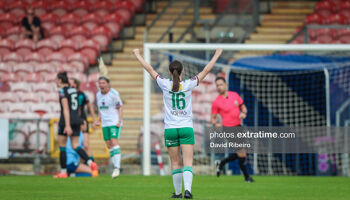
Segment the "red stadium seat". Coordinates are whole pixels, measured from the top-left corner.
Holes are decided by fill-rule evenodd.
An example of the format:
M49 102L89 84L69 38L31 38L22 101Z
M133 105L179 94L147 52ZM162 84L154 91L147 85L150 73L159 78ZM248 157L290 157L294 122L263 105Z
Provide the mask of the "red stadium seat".
M56 113L60 113L61 110L60 105L58 102L58 101L54 102L51 102L47 105L49 105L52 112ZM57 97L56 97L57 99L59 98Z
M52 83L56 82L57 74L58 73L48 73L46 74L45 74L44 78L45 82L52 82Z
M35 42L33 40L29 39L20 39L22 40L18 40L15 44L15 48L16 52L22 55L23 56L24 56L30 53L34 50L35 50Z
M105 0L107 1L98 1L97 3L93 4L93 8L95 13L99 14L98 15L102 17L106 15L112 11L113 11L114 7L113 3L110 3L112 2Z
M350 19L350 1L343 1L339 4L338 9L338 13L344 15L346 17L348 18L346 19Z
M88 14L91 9L91 4L89 2L85 1L78 1L72 5L72 13L74 13L81 17Z
M99 43L96 41L92 39L84 41L81 45L80 52L88 57L89 61L89 63L93 65L96 64L97 64L97 62L96 58L99 56L100 52Z
M48 7L49 9L47 2L43 0L38 0L40 1L35 1L31 4L31 8L33 8L35 12L35 15L40 17L41 16L47 13Z
M11 103L15 103L19 102L19 97L16 93L10 92L4 92L6 93L1 93L0 98L0 102L4 103L6 102Z
M84 82L82 80L81 86L80 84L80 89L84 91L91 91L96 94L96 93L98 90L96 83L97 82L99 75L98 73L97 76L98 74L97 80L95 79L97 78L93 76L96 76L96 73L94 75L90 75L88 79L89 81L89 79L92 80L96 80L97 81Z
M11 91L14 92L21 92L28 93L32 91L31 85L26 82L19 82L15 83L12 83L11 86Z
M49 93L53 91L51 90L53 90L51 85L46 82L46 83L44 82L40 82L42 83L33 84L33 86L32 91L36 93L41 92ZM55 78L56 80L56 75Z
M54 1L51 5L51 12L55 14L60 17L61 17L65 14L69 12L69 7L70 7L69 3L68 3L65 1Z
M34 71L37 73L41 73L39 74L44 75L48 73L55 73L56 71L56 65L49 63L43 63L41 64L40 64L34 67Z
M70 38L74 40L75 41L80 43L88 38L89 38L90 34L89 28L88 30L86 27L82 26L78 26L74 28L70 31Z
M319 14L326 18L327 17L331 15L336 11L336 7L335 4L330 1L320 1L322 2L317 2L317 3L315 7L315 11Z
M104 16L103 20L103 24L108 27L111 31L114 39L119 37L119 33L123 28L124 23L123 18L118 14L115 13L111 14Z
M0 58L4 56L6 54L10 53L14 48L14 42L12 40L6 39L1 39L0 42Z
M2 76L1 79L2 82L17 82L21 81L21 77L17 74L12 72L8 73L7 73Z
M343 24L347 24L347 20L346 17L340 14L334 14L330 16L329 16L326 21L327 21L327 24L334 24L334 25L338 24L342 25Z
M134 10L135 11L133 3L132 3L128 1L120 1L115 4L115 12L119 14L123 17L125 25L131 25L131 20L134 14Z
M6 73L12 72L12 68L13 66L12 64L2 63L1 61L0 66L0 75L2 75Z
M56 41L56 43L60 44L60 42L66 38L68 34L68 33L67 29L63 26L57 26L53 28L49 31L50 38L55 41Z
M39 103L41 102L40 99L36 93L29 92L29 93L24 94L26 95L21 95L21 101L25 103Z
M58 100L59 98L57 93L49 93L42 96L43 97L43 101L46 103L50 103L50 102L54 103L58 103Z
M93 73L89 75L88 78L88 82L96 83L97 82L99 77L99 73Z
M83 63L84 67L84 69L87 69L89 64L89 60L88 59L84 54L80 53L77 53L73 54L69 56L68 57L68 62L72 64L76 64Z
M132 0L131 3L133 3L135 8L135 11L138 12L143 12L144 8L143 10L144 3L145 5L145 0Z
M23 1L14 1L9 4L9 11L11 14L15 14L17 16L22 16L26 14L27 6L29 5Z
M81 24L87 28L91 31L92 29L96 27L100 24L101 24L101 18L98 14L94 13L90 13L90 14L85 15L82 17Z
M52 13L48 13L43 15L40 17L41 22L41 26L45 31L50 32L51 29L55 27L59 20L59 18L56 14Z
M109 43L110 43L112 38L112 34L108 27L106 26L100 26L95 28L94 28L91 33L91 39L93 39L97 41L100 45L102 50L103 51L107 50L107 47Z
M24 63L20 63L12 67L14 68L11 70L17 74L25 74L30 73L34 71L34 69L33 65L32 65L29 63L28 63L22 62Z
M40 54L36 52L32 53L31 53L25 56L24 61L33 63L34 65L34 63L37 64L44 62L44 58L43 55Z
M69 73L75 73L76 71L76 69L72 67L72 65L65 63L60 65L59 66L57 71L60 72L65 71Z
M23 61L23 57L19 54L15 52L12 52L3 56L3 61L6 62L21 62Z
M11 114L16 113L20 113L22 114L27 113L28 109L29 110L27 106L27 104L19 103L15 103L17 104L9 104L9 112L13 113Z
M58 52L54 52L56 53L53 53L47 56L46 59L47 62L55 63L59 65L66 62L66 57L62 54Z
M86 74L82 73L73 73L70 77L78 79L81 83L84 82L88 81L87 80L87 78Z
M49 54L50 54L58 49L58 43L57 45L56 41L52 40L48 38L49 39L44 39L39 41L37 44L37 46L36 51L40 54L46 56Z
M6 31L6 33L7 37L5 38L12 40L12 41L16 41L20 39L19 38L21 31L21 27L19 26L11 26L13 27L9 27Z
M323 16L317 13L312 13L314 14L311 14L307 16L305 21L307 25L308 24L325 24L325 20Z
M0 27L5 28L3 29L8 29L10 27L14 25L18 22L17 20L17 16L13 14L7 12L7 13L0 14Z
M338 32L338 39L339 39L341 43L350 43L350 29L339 29Z
M43 77L38 73L37 73L33 72L35 73L29 73L26 75L25 75L23 80L26 82L35 82L33 83L37 82L41 82L43 81Z
M5 13L7 12L8 6L6 2L4 1L0 1L0 14Z
M70 55L74 53L79 50L80 46L79 47L79 43L76 42L72 39L67 39L63 40L60 44L59 52L65 55L66 56Z
M68 13L66 14L61 17L60 24L65 27L66 27L67 31L68 29L69 31L73 29L73 27L74 27L81 23L79 22L81 21L80 16L77 15L73 13Z

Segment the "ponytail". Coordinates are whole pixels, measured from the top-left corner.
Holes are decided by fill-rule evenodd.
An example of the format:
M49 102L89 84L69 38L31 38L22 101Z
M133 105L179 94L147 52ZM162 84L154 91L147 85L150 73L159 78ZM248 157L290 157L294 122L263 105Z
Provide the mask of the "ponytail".
M178 72L176 71L178 70L174 70L173 75L173 83L172 92L178 92L180 83L180 77Z
M171 62L169 66L169 71L171 72L173 81L172 92L178 92L180 87L180 75L183 69L183 67L181 63L179 61L175 60L176 61Z
M62 71L64 72L61 72L57 74L57 78L61 80L63 84L64 83L66 84L69 83L68 80L68 76L66 71Z

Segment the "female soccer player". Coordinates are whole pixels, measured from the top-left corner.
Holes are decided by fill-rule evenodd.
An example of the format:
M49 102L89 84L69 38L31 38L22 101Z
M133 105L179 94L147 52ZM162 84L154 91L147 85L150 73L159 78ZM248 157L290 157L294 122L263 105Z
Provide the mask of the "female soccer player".
M210 62L205 67L198 75L189 80L182 80L181 76L184 70L182 64L176 60L170 63L169 70L173 80L161 78L151 65L145 62L140 53L139 49L134 49L133 51L136 57L145 69L157 82L163 93L163 97L165 117L164 121L165 127L164 135L165 141L165 145L168 149L169 155L171 160L173 181L175 192L171 198L182 198L182 178L184 181L185 193L183 198L192 199L191 189L193 176L192 172L193 154L193 147L195 142L194 135L192 117L192 106L191 99L192 91L205 77L212 69L217 60L222 53L222 49L218 48ZM183 162L181 159L180 146L183 154Z
M122 127L122 102L119 94L117 91L110 87L110 82L108 78L101 76L98 81L100 91L98 91L96 95L97 99L97 105L99 110L99 114L98 121L102 120L102 130L105 142L107 146L110 151L111 160L114 166L114 169L112 174L112 178L116 178L120 173L120 164L121 158L120 147L118 143L118 139L120 138L120 134Z
M56 178L68 178L67 172L66 159L66 149L67 135L71 140L72 146L79 156L84 160L86 164L90 166L92 171L98 170L96 164L90 159L86 153L79 145L79 139L80 131L81 119L78 113L78 95L76 89L69 87L67 72L62 72L57 74L57 80L56 78L58 88L60 88L59 93L59 100L61 107L61 113L58 128L58 140L60 152L60 156L61 172L53 177Z

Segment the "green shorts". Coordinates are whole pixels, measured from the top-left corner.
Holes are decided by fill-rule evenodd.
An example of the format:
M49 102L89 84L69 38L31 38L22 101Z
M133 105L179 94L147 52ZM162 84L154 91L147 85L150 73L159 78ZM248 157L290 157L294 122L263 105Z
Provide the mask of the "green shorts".
M102 127L103 136L105 141L107 141L111 139L111 138L118 139L119 139L120 135L120 134L122 127L113 126L109 126L107 127Z
M182 128L175 128L165 129L164 136L165 142L165 146L168 147L175 147L180 145L181 144L195 144L195 141L193 128L189 127L186 127Z

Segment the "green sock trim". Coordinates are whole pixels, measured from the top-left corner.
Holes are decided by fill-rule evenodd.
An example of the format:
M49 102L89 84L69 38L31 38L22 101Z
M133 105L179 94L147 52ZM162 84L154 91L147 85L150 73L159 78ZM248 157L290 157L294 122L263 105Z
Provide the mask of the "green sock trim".
M120 154L121 150L120 152L120 148L116 149L113 150L114 154L114 155L119 154Z
M114 155L114 151L110 151L110 157L113 157Z
M184 171L188 171L192 173L193 173L192 170L193 172L193 168L189 166L185 166L187 167L184 167Z
M93 158L95 157L91 156L88 158L93 161L95 159Z
M59 147L59 150L62 151L66 151L66 147Z
M176 169L172 170L172 175L184 172L182 170L182 168L178 168L180 169Z

